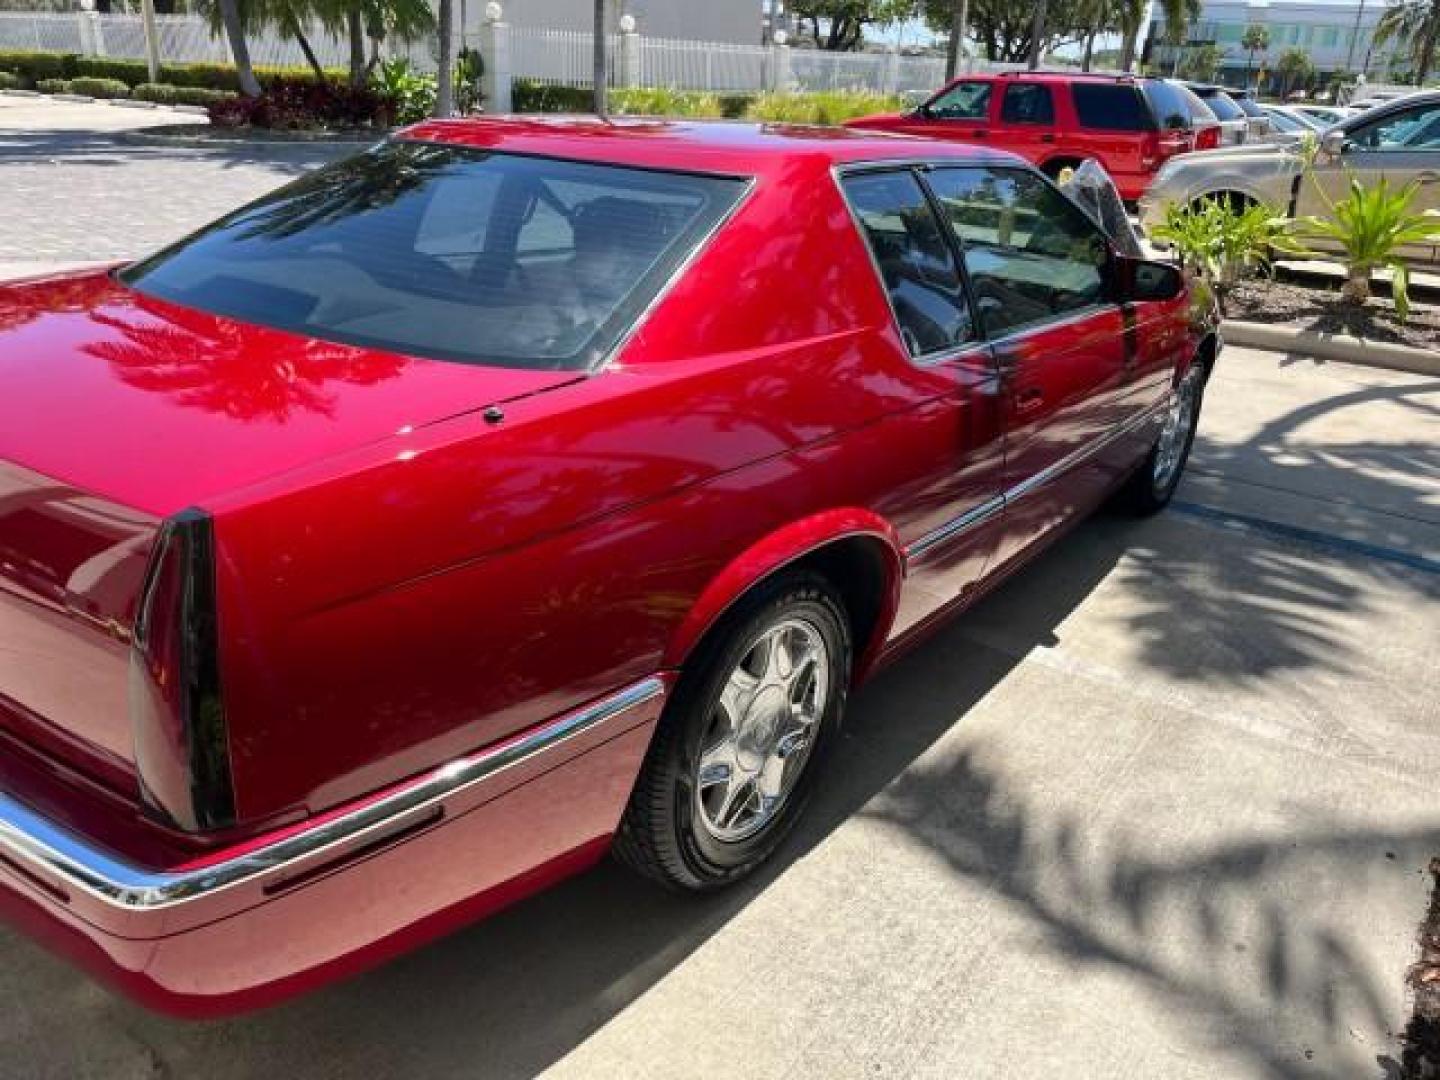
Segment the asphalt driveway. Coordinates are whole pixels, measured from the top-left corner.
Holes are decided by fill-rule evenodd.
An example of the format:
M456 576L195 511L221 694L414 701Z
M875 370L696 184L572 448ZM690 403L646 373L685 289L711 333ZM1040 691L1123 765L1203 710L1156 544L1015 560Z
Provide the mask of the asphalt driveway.
M325 1077L656 1076L953 1076L1382 1077L1406 1014L1402 980L1426 897L1423 867L1440 848L1440 425L1440 381L1228 349L1210 392L1191 472L1172 511L1144 523L1102 513L1017 579L855 698L846 736L808 821L764 879L709 900L666 897L609 865L387 967L259 1016L199 1026L167 1022L126 1005L9 931L0 930L0 1075L15 1077Z

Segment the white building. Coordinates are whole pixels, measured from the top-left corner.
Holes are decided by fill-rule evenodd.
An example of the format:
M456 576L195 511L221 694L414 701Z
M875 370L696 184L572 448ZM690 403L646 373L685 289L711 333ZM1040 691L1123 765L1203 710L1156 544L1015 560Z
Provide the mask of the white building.
M1398 45L1393 41L1380 48L1374 44L1374 28L1387 6L1383 0L1206 0L1199 18L1189 26L1186 48L1194 49L1211 42L1222 51L1217 81L1237 87L1245 85L1249 56L1241 43L1248 25L1263 25L1269 29L1269 47L1255 55L1252 76L1262 70L1271 72L1278 57L1294 47L1306 52L1320 77L1336 73L1365 73L1373 82L1388 76ZM1168 73L1175 51L1165 43L1164 14L1156 7L1145 48L1148 61ZM1402 64L1405 49L1399 48Z
M762 9L760 0L610 0L609 22L613 30L621 14L628 13L635 18L642 33L649 37L709 41L745 45L760 45L762 32ZM507 22L516 27L565 30L589 30L593 24L593 0L501 0ZM481 0L469 0L477 7L483 7Z

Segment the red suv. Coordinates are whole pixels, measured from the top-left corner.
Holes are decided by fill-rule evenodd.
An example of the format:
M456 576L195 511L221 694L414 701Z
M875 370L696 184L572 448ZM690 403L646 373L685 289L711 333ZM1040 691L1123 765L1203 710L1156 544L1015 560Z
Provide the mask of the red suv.
M1054 178L1062 168L1094 158L1107 170L1125 201L1138 200L1161 165L1172 155L1213 146L1215 130L1197 131L1190 108L1178 87L1160 79L1091 74L1023 71L963 76L951 82L911 113L869 116L850 121L848 126L993 145L1023 156Z

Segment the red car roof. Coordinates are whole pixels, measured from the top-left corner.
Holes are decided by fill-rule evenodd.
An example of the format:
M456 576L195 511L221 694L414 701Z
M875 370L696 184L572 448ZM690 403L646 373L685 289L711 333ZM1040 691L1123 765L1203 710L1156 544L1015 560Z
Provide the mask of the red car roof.
M1014 155L969 145L846 128L722 121L680 121L631 117L606 119L578 116L546 116L432 120L407 128L398 136L517 153L528 153L610 163L745 175L773 172L795 158L822 158L836 164L903 159L951 159L973 162L1016 162Z

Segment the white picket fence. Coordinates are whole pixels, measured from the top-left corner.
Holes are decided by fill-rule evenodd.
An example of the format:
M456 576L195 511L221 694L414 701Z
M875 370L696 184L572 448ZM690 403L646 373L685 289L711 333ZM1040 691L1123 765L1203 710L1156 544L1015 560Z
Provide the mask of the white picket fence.
M611 85L632 85L716 92L859 90L918 96L937 88L944 80L944 61L939 57L902 55L897 52L836 53L780 46L765 47L657 38L633 33L612 35L607 44ZM0 50L39 50L139 59L146 55L141 17L135 14L0 12ZM504 27L509 77L559 85L589 85L593 72L592 35L586 31ZM212 33L206 19L193 15L156 16L162 61L228 62L231 58L223 37ZM261 66L304 66L305 57L293 39L269 30L248 37L252 63ZM306 36L322 65L342 67L348 62L348 43L314 24ZM421 70L434 70L437 49L434 40L386 43L390 54L407 55ZM458 43L480 44L494 39L476 3L469 6L473 23L458 34ZM971 61L967 70L1006 70L1021 66Z

